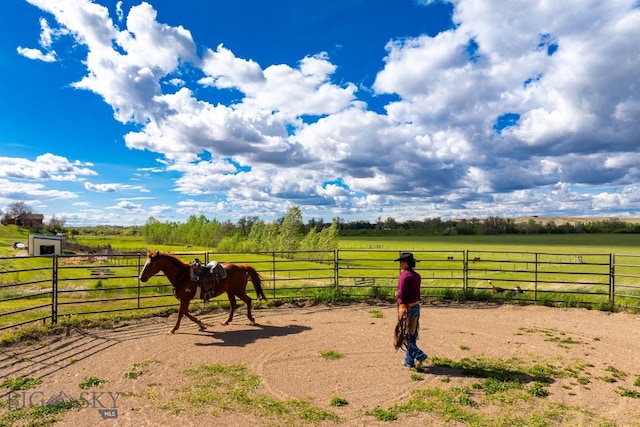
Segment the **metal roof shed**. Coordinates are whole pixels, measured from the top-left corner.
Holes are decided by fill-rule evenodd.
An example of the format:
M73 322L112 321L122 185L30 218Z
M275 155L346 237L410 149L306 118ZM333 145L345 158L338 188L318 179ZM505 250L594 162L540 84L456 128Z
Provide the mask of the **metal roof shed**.
M56 235L29 234L28 254L33 256L48 255L62 255L62 242L63 236Z

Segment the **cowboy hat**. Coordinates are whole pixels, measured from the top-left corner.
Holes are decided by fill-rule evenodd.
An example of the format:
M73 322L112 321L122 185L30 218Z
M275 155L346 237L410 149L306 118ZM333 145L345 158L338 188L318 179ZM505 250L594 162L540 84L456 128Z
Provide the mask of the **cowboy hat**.
M415 260L413 254L409 252L402 252L399 258L394 261L418 262L419 261Z

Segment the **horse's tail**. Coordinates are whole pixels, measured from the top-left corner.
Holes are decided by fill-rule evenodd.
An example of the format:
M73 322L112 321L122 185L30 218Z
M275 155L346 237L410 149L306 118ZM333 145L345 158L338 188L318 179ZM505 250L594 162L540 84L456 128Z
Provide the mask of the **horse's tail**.
M267 299L263 291L262 286L262 278L260 274L252 267L248 265L242 265L243 269L247 272L257 294L259 299Z

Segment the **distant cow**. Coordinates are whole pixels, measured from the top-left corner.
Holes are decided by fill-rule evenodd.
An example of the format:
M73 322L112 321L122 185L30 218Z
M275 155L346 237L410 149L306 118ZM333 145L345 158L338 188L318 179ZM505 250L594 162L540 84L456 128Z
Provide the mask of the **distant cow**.
M474 258L473 258L472 262L480 262L481 260L481 258L480 257L476 257Z

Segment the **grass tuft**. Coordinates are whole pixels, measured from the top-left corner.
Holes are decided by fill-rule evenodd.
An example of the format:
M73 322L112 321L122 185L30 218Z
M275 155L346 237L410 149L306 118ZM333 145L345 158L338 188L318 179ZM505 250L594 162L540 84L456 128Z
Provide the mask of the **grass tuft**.
M636 390L626 389L621 389L619 392L620 395L624 397L636 398L640 398L640 392Z
M86 389L94 387L97 387L107 382L106 380L93 376L91 377L85 378L78 386L82 389Z
M331 406L339 407L348 405L348 401L346 399L339 397L333 397L330 402Z
M366 414L375 417L378 421L388 422L397 420L398 417L396 413L392 411L380 408L376 408L371 411L367 411Z
M22 377L17 377L19 378L7 379L0 385L3 387L13 391L21 390L25 390L33 388L41 384L42 380L38 378Z
M60 400L51 401L41 405L24 407L11 407L12 401L10 400L4 404L9 406L11 410L1 415L0 416L0 426L13 426L42 427L54 425L63 418L61 417L69 410L82 407L85 402L80 399L58 399Z
M154 359L152 360L148 360L134 364L131 370L125 373L124 377L128 379L137 379L142 375L147 372L146 367L152 364L157 363L162 363L159 361Z
M369 312L373 318L384 318L384 315L382 311L375 309L373 309L369 311Z
M340 359L344 357L344 355L334 350L331 350L327 351L321 352L321 355L324 359L329 360L336 360Z

